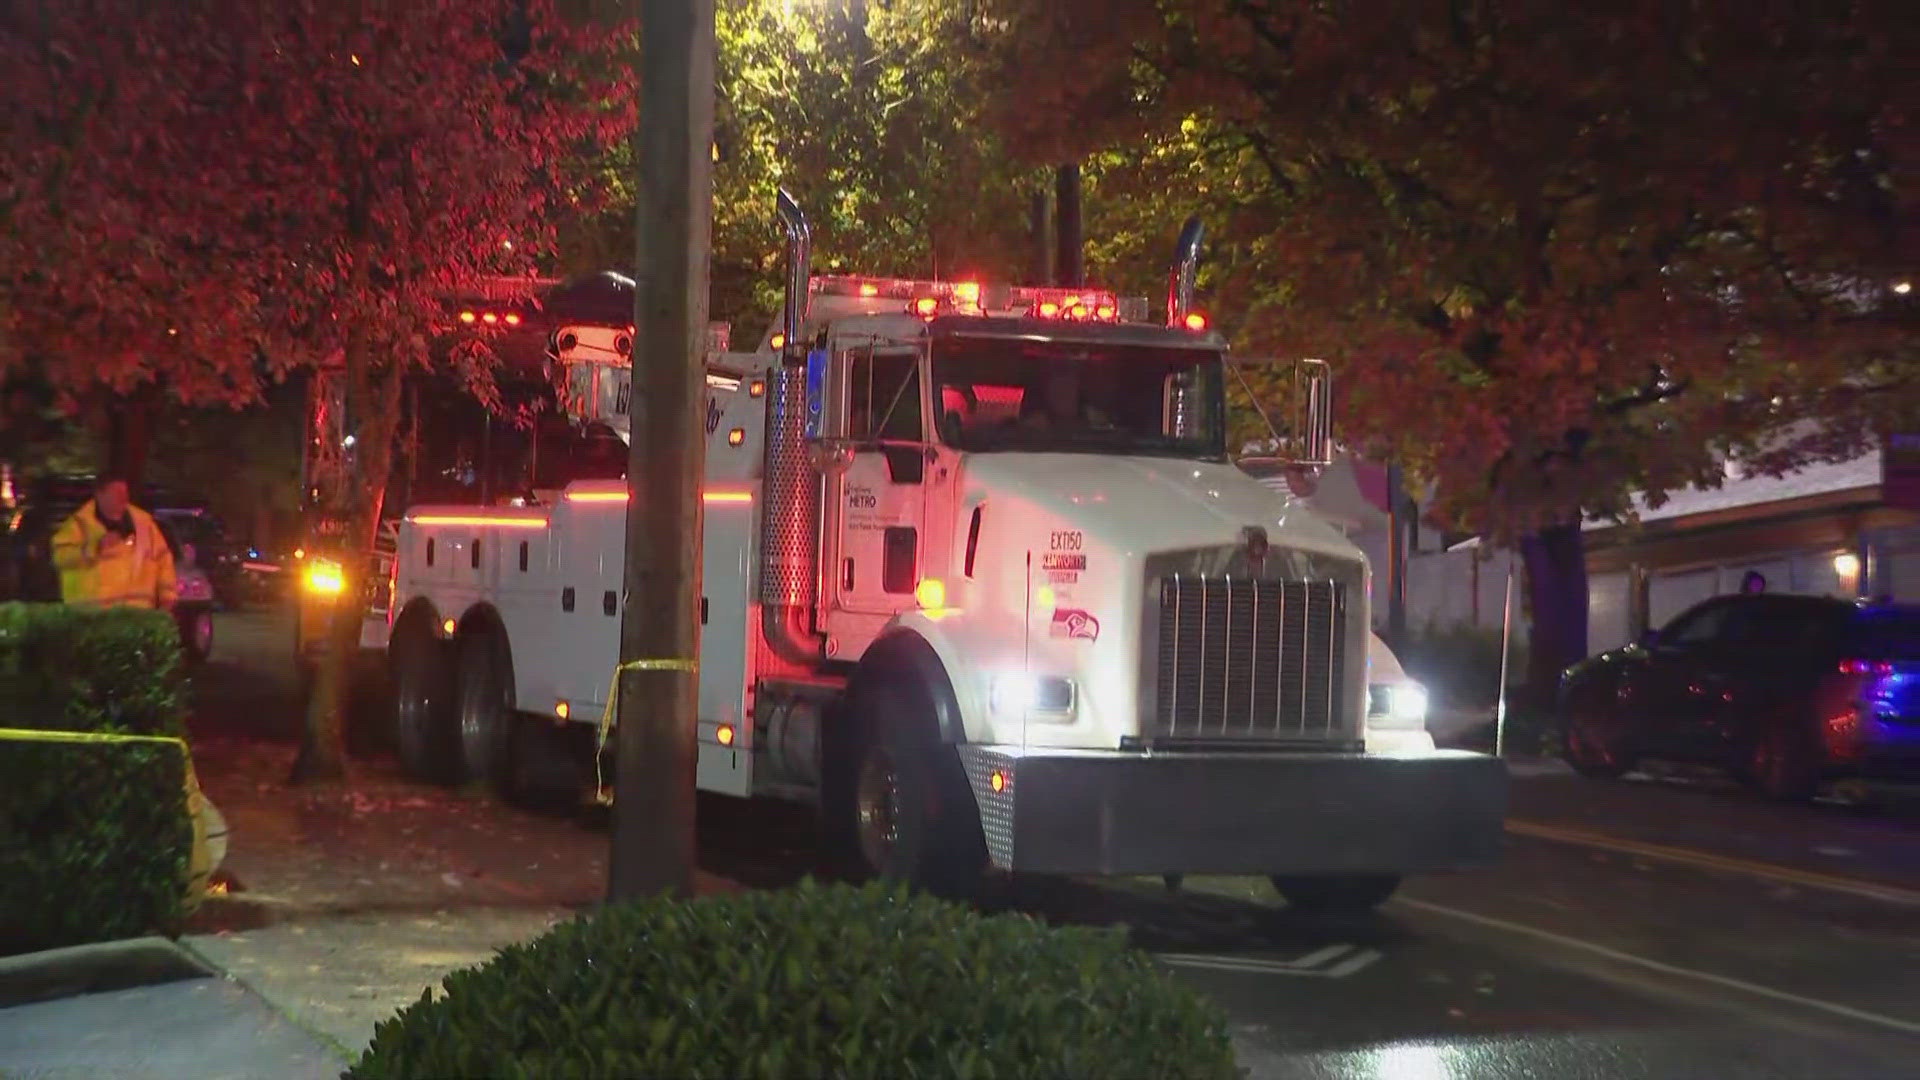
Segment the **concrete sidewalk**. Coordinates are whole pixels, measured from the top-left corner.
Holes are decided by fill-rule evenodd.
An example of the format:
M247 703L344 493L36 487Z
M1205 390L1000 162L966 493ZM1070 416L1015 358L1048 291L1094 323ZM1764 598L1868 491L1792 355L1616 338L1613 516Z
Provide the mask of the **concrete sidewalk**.
M573 913L559 909L470 908L462 910L362 913L304 919L240 932L194 936L182 940L187 949L223 970L303 1026L333 1041L340 1051L356 1059L371 1041L375 1027L457 970L483 963L503 946L530 940Z
M68 997L0 1009L0 1073L11 1080L112 1077L145 1080L215 1080L268 1077L301 1080L338 1077L348 1063L341 1051L294 1023L241 984L219 976L200 975L153 984Z

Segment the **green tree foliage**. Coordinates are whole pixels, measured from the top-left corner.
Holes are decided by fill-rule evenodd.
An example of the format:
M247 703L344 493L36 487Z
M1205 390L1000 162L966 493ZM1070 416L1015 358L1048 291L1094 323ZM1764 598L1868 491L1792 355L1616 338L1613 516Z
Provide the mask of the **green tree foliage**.
M712 276L714 314L756 335L777 306L783 253L774 207L776 190L784 186L798 198L813 224L815 270L898 276L984 276L1023 280L1031 249L1027 198L1045 179L1045 171L1012 160L983 119L988 75L960 49L969 30L963 7L933 0L872 4L851 0L785 5L767 0L719 0ZM569 239L566 269L584 271L631 265L634 248L631 192L622 186L609 211ZM621 146L600 165L618 186L633 174L630 147Z

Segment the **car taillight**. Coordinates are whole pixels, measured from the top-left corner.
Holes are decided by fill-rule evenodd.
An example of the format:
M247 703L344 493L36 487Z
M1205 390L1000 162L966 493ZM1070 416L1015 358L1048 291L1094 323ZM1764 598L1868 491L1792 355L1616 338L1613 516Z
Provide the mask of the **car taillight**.
M1844 675L1865 676L1883 676L1893 673L1892 663L1856 659L1842 660L1839 665L1839 672Z

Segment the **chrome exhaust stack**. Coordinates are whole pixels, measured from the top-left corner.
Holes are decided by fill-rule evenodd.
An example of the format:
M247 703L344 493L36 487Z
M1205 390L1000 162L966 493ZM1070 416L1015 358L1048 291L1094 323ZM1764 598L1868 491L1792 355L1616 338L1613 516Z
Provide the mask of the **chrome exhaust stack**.
M805 353L800 337L810 306L810 268L811 234L807 218L795 199L782 188L777 195L777 215L786 232L787 242L788 271L785 286L783 328L783 361L789 358L804 358Z
M1203 221L1196 215L1188 219L1183 228L1176 246L1175 259L1170 272L1167 299L1167 326L1181 327L1192 307L1197 265L1205 231Z
M784 301L783 340L778 360L769 373L763 469L763 508L761 521L759 594L763 637L776 654L789 661L810 666L821 661L823 640L811 627L816 604L821 478L812 465L806 438L808 416L806 346L801 339L810 302L810 227L800 206L784 189L778 193L778 216L786 232L788 267Z

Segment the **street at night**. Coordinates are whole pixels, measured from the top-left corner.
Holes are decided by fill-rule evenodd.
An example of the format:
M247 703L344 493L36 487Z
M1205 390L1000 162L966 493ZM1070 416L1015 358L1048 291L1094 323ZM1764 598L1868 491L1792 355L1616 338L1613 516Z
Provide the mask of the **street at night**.
M1228 1010L1241 1063L1256 1077L1435 1080L1532 1076L1829 1078L1906 1076L1920 1042L1920 1010L1911 976L1920 954L1920 806L1896 792L1881 805L1770 806L1723 779L1586 781L1553 761L1522 759L1513 766L1513 808L1500 865L1481 871L1414 879L1373 917L1311 919L1285 913L1262 881L1210 877L1170 897L1161 882L1040 879L993 883L985 905L1075 924L1126 924L1134 940ZM486 911L560 909L595 904L606 833L590 823L493 806L492 868L536 858L548 871L508 879L492 900L432 895L400 909L458 914L468 902ZM703 868L757 886L779 886L815 869L810 822L791 806L749 807L714 798L701 803ZM224 737L238 739L289 699L286 620L259 614L223 618L223 649L204 685L204 713ZM241 830L231 862L245 881L254 862L281 860ZM420 856L421 882L436 885L443 865ZM402 972L422 986L437 976L430 965ZM346 902L306 926L352 917ZM254 732L265 745L284 741L284 732ZM375 912L389 904L364 898L358 906Z
M1920 1075L1920 21L1903 5L1177 0L60 0L0 12L0 705L0 1078L1110 1080L1903 1080Z

